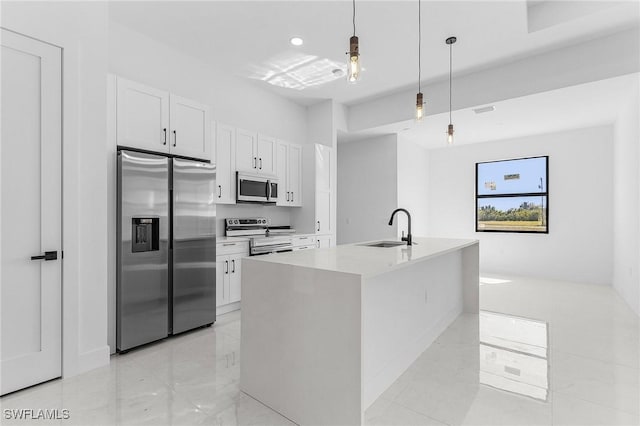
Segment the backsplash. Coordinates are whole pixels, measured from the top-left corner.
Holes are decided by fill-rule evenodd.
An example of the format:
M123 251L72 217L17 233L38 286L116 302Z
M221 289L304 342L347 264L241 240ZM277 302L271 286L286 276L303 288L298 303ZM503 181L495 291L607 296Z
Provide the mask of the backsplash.
M224 219L232 217L237 217L241 218L248 217L265 217L271 220L271 225L290 225L290 208L285 207L267 206L256 204L238 204L234 205L218 205L216 211L216 230L217 236L225 236L224 225Z

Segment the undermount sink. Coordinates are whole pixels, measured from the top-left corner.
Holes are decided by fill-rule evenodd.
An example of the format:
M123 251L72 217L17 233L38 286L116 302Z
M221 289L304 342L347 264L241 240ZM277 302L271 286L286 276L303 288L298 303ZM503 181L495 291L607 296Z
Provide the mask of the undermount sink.
M376 242L363 244L359 244L362 246L375 247L386 248L399 246L404 245L406 245L406 242L402 241L380 241Z

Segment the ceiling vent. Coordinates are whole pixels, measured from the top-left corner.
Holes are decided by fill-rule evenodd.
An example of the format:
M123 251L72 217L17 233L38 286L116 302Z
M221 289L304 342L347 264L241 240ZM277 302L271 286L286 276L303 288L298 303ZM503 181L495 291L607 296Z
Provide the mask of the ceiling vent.
M480 114L494 111L495 109L495 108L492 104L491 106L487 106L478 108L474 108L473 110L476 114Z

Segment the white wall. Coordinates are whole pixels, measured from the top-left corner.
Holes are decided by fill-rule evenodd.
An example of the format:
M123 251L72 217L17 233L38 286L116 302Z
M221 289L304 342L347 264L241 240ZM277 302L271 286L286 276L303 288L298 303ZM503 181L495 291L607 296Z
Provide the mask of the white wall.
M106 139L107 12L106 2L2 2L1 24L5 28L63 47L63 251L63 375L67 377L109 363L109 350L107 343L107 267L105 263L107 256L107 201L105 195L107 191L107 166L105 161Z
M397 222L392 226L388 226L389 216L398 205L397 140L396 134L371 139L338 144L337 203L337 244L344 244L386 238L395 238L397 230Z
M307 109L234 76L223 73L211 65L112 21L108 25L108 68L111 73L196 100L212 107L212 117L215 121L252 130L287 141L301 144L306 142ZM219 205L217 209L217 235L224 235L223 219L229 217L244 217L265 216L271 218L273 224L290 225L290 208L249 205ZM115 147L112 139L108 156L111 166L109 172L110 186L109 225L111 238L110 247L115 247ZM115 349L115 274L109 273L109 343ZM109 271L115 271L115 248L109 251Z
M430 151L429 166L429 236L475 238L480 240L480 265L482 271L515 274L590 283L607 284L611 283L613 256L612 222L613 218L612 196L613 174L613 126L603 126L487 143L448 147ZM549 155L549 234L475 233L475 162L534 156Z
M640 316L640 280L639 273L640 251L639 247L640 231L640 207L639 203L640 189L640 152L639 148L640 138L640 98L638 94L639 85L636 81L635 87L630 88L631 99L621 112L614 128L614 162L615 166L613 178L614 218L613 224L614 240L614 249L613 286L635 312Z
M398 137L397 150L397 165L398 207L406 208L410 212L412 219L412 236L426 236L428 231L428 187L429 175L428 170L429 150L403 138L401 133ZM399 213L398 232L407 231L405 215Z

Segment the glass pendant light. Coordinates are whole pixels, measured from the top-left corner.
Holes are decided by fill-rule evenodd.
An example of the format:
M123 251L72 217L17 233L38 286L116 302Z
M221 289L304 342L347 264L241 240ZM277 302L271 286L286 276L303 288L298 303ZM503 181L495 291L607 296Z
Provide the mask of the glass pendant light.
M349 59L347 66L347 78L350 83L355 83L359 78L361 70L361 66L359 56L359 41L356 35L355 18L356 9L355 8L355 0L353 0L353 35L350 39L350 48L348 53Z
M452 123L452 61L452 46L458 39L454 36L453 36L446 39L446 44L449 45L450 55L450 61L449 84L449 122L447 130L447 142L450 146L454 141L454 127Z
M419 11L418 16L418 30L419 35L418 46L418 92L416 98L416 103L415 120L418 122L422 121L424 114L424 106L423 95L421 91L421 0L418 0Z

